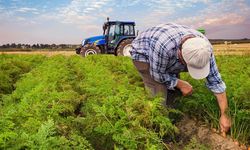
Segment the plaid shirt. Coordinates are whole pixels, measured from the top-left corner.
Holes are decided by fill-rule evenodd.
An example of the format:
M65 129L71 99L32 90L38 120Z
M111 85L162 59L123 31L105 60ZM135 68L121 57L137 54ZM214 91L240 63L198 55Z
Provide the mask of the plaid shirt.
M146 62L150 64L150 73L153 79L157 81L166 85L168 89L174 90L174 88L177 84L177 74L184 71L187 71L187 67L181 63L179 59L177 54L177 50L179 49L182 38L188 35L192 35L200 37L208 40L204 35L197 31L186 26L176 24L172 23L167 23L169 24L164 24L150 28L145 31L141 32L133 41L132 45L132 49L130 52L132 56L132 59L137 61ZM212 54L210 61L210 72L207 78L206 85L212 92L216 93L220 93L224 92L226 87L224 82L222 81L221 76L217 68L214 55ZM212 44L211 47L212 50Z

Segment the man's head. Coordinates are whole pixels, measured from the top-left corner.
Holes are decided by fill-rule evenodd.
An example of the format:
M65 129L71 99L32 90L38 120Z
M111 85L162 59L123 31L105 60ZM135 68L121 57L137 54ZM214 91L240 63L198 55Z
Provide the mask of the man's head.
M208 76L210 68L210 60L212 52L211 47L209 42L202 38L196 37L192 38L190 38L185 41L182 45L182 56L187 65L188 71L191 76L195 79L202 79Z

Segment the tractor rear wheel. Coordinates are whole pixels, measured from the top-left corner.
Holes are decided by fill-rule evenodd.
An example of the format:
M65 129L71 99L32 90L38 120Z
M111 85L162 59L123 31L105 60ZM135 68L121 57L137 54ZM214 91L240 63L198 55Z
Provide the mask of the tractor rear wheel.
M100 48L94 45L88 45L90 44L83 46L81 49L81 50L80 54L84 57L88 56L89 55L94 55L102 53L101 52Z
M133 40L134 39L125 39L127 40L123 40L119 45L117 49L116 54L118 56L126 56L131 57L131 55L129 51L132 49L132 45L131 44Z

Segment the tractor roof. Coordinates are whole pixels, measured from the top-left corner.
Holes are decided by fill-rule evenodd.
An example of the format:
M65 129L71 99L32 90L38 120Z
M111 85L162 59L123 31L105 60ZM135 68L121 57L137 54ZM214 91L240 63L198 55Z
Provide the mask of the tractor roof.
M107 23L112 24L120 24L118 23L123 24L131 24L135 25L135 22L127 21L110 21Z

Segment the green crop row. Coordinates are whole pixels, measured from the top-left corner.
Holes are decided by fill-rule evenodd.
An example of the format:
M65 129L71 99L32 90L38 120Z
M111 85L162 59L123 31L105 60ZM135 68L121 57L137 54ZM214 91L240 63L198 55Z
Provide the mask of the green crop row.
M179 109L164 108L160 97L153 98L148 95L144 88L141 78L129 58L100 55L84 58L77 56L65 57L67 56L54 56L49 58L42 56L18 56L0 55L1 77L0 75L1 82L0 86L2 95L0 109L0 149L169 149L166 142L169 138L174 139L178 130L172 122L176 122L179 115L183 112L202 119L213 127L218 128L219 110L214 96L205 86L203 81L193 80L187 73L180 76L191 83L194 88L194 92L192 96L179 99ZM249 67L250 61L249 57L236 56L224 57L218 57L217 63L223 78L227 86L227 92L232 120L231 136L245 143L249 143L250 139L249 130L250 121L249 117L250 105L249 101L250 73ZM11 87L9 91L5 91L7 86L1 83L6 83ZM193 141L189 146L193 146L197 142Z
M2 149L72 149L72 147L76 149L92 149L87 140L79 134L78 129L74 128L74 122L77 118L75 112L80 103L84 100L84 96L77 93L74 86L77 76L73 71L67 62L71 60L61 56L57 56L47 60L22 77L16 84L16 89L11 95L3 97L3 104L0 110L1 119L0 120L0 145Z
M38 55L34 56L30 56L28 55L24 56L12 55L0 55L0 103L1 101L1 97L5 94L10 94L15 88L15 84L16 82L22 75L23 74L28 72L33 68L40 64L45 58L45 56Z
M82 106L80 111L83 115L85 119L82 123L82 132L94 147L96 149L162 149L167 147L163 141L163 138L168 135L173 135L178 132L177 128L173 125L168 117L169 110L163 108L161 104L161 98L151 98L142 87L138 87L136 82L141 82L141 80L137 81L135 80L140 78L129 58L121 57L120 58L109 56L94 56L84 59L72 58L73 65L77 71L78 76L82 76L84 78L79 83L81 92L85 93L86 101ZM133 82L136 84L131 84Z
M164 109L161 103L161 98L152 98L146 93L142 87L138 87L137 83L141 83L139 76L128 58L118 58L107 56L95 56L84 59L77 56L70 57L58 56L50 58L29 72L25 74L17 81L15 91L11 94L3 97L3 101L0 110L0 147L4 149L74 149L111 149L162 149L168 147L162 140L167 136L172 136L179 131L171 122L168 116L169 111L180 113L177 111Z
M250 83L250 66L249 68L250 61L250 57L246 56L220 56L217 60L217 64L223 79L225 82L227 87L226 91L230 109L228 113L231 117L232 122L232 126L229 134L234 138L244 143L250 143L250 96L250 89L249 91ZM185 97L181 98L181 110L190 114L193 116L197 116L207 122L211 127L219 129L219 111L216 99L214 95L205 87L204 80L198 81L192 79L187 73L183 73L181 77L185 80L190 81L194 88L194 92L192 96L184 98Z

